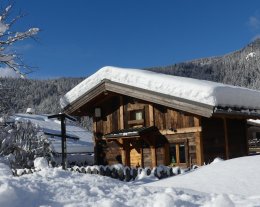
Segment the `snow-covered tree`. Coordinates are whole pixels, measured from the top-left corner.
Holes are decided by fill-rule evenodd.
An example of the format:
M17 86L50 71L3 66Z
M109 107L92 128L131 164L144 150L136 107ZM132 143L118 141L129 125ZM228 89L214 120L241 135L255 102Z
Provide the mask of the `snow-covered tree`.
M25 15L21 13L13 18L12 18L10 14L11 14L12 5L8 5L6 8L1 11L0 12L0 66L3 70L4 69L8 68L16 72L22 78L24 78L26 74L32 72L31 68L25 64L23 62L21 58L15 51L11 50L11 47L16 43L25 39L30 38L35 38L35 35L39 32L39 28L30 28L26 30L21 32L15 31L13 31L13 25L20 19Z
M0 126L0 156L4 156L8 158L10 164L13 168L17 168L32 167L33 165L33 160L37 157L45 157L50 160L52 156L51 151L50 144L48 140L35 124L33 124L29 121L23 121L21 122L17 122L10 124ZM5 117L6 120L2 120L2 123L8 123L8 117Z

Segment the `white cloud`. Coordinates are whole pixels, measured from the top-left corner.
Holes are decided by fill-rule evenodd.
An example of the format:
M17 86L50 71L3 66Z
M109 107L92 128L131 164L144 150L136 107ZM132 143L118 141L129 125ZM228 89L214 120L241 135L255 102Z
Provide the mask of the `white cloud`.
M6 77L19 78L20 76L20 74L18 74L13 70L7 67L3 67L5 68L0 68L0 77Z
M253 15L255 16L250 16L248 22L249 27L254 30L256 30L260 29L260 16L258 15Z

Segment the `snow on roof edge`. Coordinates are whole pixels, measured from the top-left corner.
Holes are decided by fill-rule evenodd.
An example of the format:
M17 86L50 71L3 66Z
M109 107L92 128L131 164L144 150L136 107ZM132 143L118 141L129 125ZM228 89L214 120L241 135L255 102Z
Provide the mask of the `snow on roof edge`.
M164 94L213 106L232 107L256 109L260 109L260 91L253 90L251 89L218 83L210 81L201 80L190 78L173 76L144 70L127 68L122 68L107 66L102 68L95 73L84 80L64 95L60 100L61 107L64 108L76 101L83 95L100 83L105 79L116 82Z

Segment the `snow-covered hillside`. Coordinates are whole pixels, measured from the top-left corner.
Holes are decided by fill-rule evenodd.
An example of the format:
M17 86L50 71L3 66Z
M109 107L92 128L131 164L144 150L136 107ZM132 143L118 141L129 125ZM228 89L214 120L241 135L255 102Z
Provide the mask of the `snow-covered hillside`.
M226 207L239 206L243 207L248 206L259 206L260 202L260 190L259 177L260 167L258 163L260 162L260 156L254 156L235 159L216 163L205 166L193 172L183 175L142 185L137 182L127 183L97 175L73 173L56 168L55 169L45 168L38 172L31 175L26 175L19 177L12 177L9 169L3 164L0 165L0 206L11 207L26 206L28 207L35 206L105 206L109 207L138 206L152 206L156 207L173 206L217 206ZM195 185L197 191L193 190ZM229 187L233 185L232 190Z

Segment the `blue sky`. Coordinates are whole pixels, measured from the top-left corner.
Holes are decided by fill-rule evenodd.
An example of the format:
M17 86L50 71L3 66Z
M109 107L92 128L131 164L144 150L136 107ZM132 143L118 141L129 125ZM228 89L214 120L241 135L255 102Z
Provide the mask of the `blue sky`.
M142 68L154 66L163 66L197 58L221 55L239 49L247 44L260 34L260 1L256 0L183 0L78 0L71 1L59 0L46 0L42 1L26 0L15 2L15 9L24 11L29 14L16 24L16 28L21 30L31 27L38 27L43 31L38 35L39 43L30 40L18 45L20 53L24 53L24 59L27 64L39 67L30 77L35 78L76 77L84 77L90 75L103 66L110 65L123 67Z

